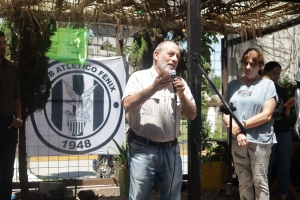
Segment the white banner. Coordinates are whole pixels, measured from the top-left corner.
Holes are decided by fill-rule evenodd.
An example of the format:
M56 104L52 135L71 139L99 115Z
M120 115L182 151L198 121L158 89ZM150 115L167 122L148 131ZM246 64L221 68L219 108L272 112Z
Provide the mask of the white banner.
M63 155L70 154L74 155L85 154L113 154L117 153L111 148L116 148L112 140L113 137L119 144L124 144L125 132L125 123L124 110L121 101L126 80L126 74L122 57L114 57L101 60L87 60L86 64L82 65L76 64L67 64L52 60L49 64L48 73L52 83L51 93L47 103L44 109L31 115L28 119L26 134L27 136L27 152L28 156L44 156Z

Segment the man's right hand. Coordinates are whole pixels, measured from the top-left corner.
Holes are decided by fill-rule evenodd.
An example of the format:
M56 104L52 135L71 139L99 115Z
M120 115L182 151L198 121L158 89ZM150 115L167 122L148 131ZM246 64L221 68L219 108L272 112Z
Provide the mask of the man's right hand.
M164 74L160 74L162 75L157 76L155 80L154 81L153 85L156 91L157 91L161 90L165 88L172 83L172 80L170 76L164 76Z

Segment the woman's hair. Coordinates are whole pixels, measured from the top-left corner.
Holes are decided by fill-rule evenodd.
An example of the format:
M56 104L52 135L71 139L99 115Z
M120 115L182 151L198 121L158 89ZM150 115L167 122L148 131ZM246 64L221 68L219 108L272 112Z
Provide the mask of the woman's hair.
M276 67L279 67L281 71L282 68L280 64L278 62L274 61L271 61L265 64L267 65L264 66L263 73L264 75L268 73L270 71Z
M262 66L264 65L264 59L263 54L259 49L255 48L250 48L246 50L243 55L241 59L241 62L245 62L246 61L248 57L252 56L253 62ZM251 56L250 52L251 52L254 51L256 54L257 55L253 54L255 55L252 54Z
M247 58L251 56L253 61L253 63L260 65L260 67L263 67L264 63L264 59L262 51L258 50L260 49L254 48L248 48L244 53L240 61L241 63L246 62ZM263 74L262 69L261 69L257 72L261 75ZM254 50L254 54L253 52Z

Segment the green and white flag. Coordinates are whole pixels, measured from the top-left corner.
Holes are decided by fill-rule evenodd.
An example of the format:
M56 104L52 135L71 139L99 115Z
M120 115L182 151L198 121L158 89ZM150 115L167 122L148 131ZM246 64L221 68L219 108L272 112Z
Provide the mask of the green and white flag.
M87 32L86 28L77 29L65 28L57 28L55 35L51 37L52 44L49 51L46 55L52 59L61 62L69 64L84 64L86 63L87 53Z

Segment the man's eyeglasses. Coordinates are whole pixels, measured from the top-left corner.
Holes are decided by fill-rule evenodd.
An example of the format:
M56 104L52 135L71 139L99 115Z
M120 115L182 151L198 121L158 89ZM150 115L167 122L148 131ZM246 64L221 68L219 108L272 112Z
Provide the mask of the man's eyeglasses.
M255 63L251 63L244 61L241 63L244 64L246 66L248 66L249 63L251 67L254 67L258 65Z

